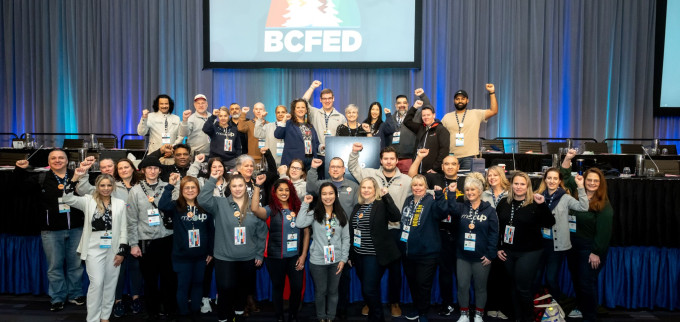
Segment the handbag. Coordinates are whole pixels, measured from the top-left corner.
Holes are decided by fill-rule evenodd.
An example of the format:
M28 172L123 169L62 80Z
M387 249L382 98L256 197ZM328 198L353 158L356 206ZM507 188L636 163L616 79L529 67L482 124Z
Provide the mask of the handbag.
M543 310L543 314L539 317L541 322L565 322L565 314L559 303L553 299L548 303L543 303L553 297L549 294L542 295L544 296L539 297L534 300L535 303L542 303L534 305L536 310Z

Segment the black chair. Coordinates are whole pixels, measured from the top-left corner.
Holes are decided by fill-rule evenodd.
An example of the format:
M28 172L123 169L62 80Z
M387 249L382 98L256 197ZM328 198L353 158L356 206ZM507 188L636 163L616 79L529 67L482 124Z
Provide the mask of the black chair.
M97 140L98 143L102 143L103 144L105 149L112 149L116 148L116 139L114 138L110 138L98 137Z
M606 142L585 142L584 145L584 150L586 151L590 151L596 154L604 154L609 153L608 146Z
M677 155L677 149L676 145L659 145L659 149L660 151L664 149L665 148L667 149L667 153L670 155Z
M620 145L621 149L621 153L624 154L646 154L644 153L642 144L622 144Z
M83 147L84 139L64 139L63 145L63 149L78 149Z
M483 152L486 151L498 151L504 153L505 153L504 143L503 140L482 140L482 144Z
M126 139L124 142L124 149L130 149L143 150L146 148L145 145L145 140L143 139Z
M533 141L521 140L519 141L518 142L518 149L519 153L525 153L529 152L538 153L542 153L542 142L540 141Z
M547 142L546 145L547 153L552 154L558 154L560 148L565 148L567 147L567 143L565 142Z

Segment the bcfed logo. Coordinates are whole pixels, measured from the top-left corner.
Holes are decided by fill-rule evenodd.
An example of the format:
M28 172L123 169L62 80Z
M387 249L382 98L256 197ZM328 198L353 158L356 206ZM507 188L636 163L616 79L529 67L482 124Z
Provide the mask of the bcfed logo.
M360 25L360 16L356 0L271 0L264 36L264 52L329 52L355 52L362 46L362 35L356 30Z

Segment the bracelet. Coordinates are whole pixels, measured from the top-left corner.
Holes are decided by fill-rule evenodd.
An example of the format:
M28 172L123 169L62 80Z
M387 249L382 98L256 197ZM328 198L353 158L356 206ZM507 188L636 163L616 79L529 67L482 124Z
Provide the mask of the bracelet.
M496 93L494 92L490 92L489 95L493 95Z
M254 183L256 184L253 184L253 186L261 189L262 187L262 185L258 184Z

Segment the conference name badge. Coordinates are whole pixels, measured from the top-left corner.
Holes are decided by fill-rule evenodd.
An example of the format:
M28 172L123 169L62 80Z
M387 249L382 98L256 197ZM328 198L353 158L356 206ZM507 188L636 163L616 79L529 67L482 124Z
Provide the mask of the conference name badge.
M289 252L293 251L297 251L297 246L298 242L297 241L298 237L297 233L292 233L287 235L287 251Z
M358 229L354 229L354 233L353 244L355 247L361 247L361 231Z
M513 244L514 242L514 236L515 228L514 226L506 225L505 230L503 242L509 244Z
M410 231L410 226L406 225L404 225L402 231L400 239L403 242L407 242L408 240L409 235Z
M227 152L232 152L233 150L233 140L229 139L225 139L224 144L224 151Z
M156 226L160 225L160 217L159 210L155 208L153 208L147 210L148 222L149 226Z
M245 245L246 243L246 227L235 227L234 230L234 239L235 245Z
M100 248L103 249L107 249L111 248L112 244L112 236L107 233L109 232L105 232L100 238Z
M464 248L465 251L475 251L476 238L476 234L472 233L465 233Z
M261 139L259 139L258 142L258 148L261 149L265 147L265 140Z
M330 246L325 246L323 247L324 257L324 263L327 264L331 264L335 262L335 254L334 245L328 245Z
M396 132L394 132L393 135L392 144L399 144L400 142L400 131Z
M165 144L171 144L171 139L169 133L164 133L166 132L162 133L162 143Z
M576 231L576 216L574 215L569 215L568 218L569 224L569 228L570 232L575 233Z
M283 150L285 144L282 142L277 142L276 152L277 156L282 156Z
M200 247L200 234L199 229L190 229L192 230L188 230L188 234L189 248L193 248Z
M462 133L456 133L455 138L455 145L456 147L460 147L464 146L464 134Z
M58 203L59 213L66 213L70 212L70 206L65 203L64 204L63 198L58 198Z

